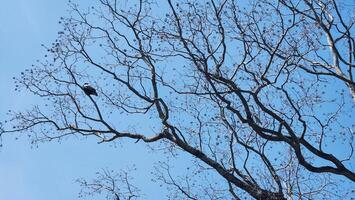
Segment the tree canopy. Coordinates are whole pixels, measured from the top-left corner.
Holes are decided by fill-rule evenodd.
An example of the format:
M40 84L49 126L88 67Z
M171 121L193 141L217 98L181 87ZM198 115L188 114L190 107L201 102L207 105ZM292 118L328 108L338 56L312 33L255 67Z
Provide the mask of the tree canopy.
M70 3L70 16L59 19L64 29L58 33L58 39L50 46L44 45L48 52L46 56L16 78L16 90L25 89L42 98L44 102L26 111L9 111L10 120L0 125L1 134L19 133L28 134L34 142L50 141L72 136L95 137L101 143L113 142L124 139L134 139L139 146L141 142L150 143L153 149L173 154L177 152L185 152L193 159L184 179L174 176L167 163L163 163L154 171L158 180L170 189L170 199L241 199L245 198L266 199L333 199L348 195L349 190L337 188L339 181L354 184L355 174L351 164L353 160L355 83L354 76L355 62L354 17L352 13L355 7L354 2L330 0L271 0L249 1L222 0L200 1L164 1L144 0L125 2L110 0L99 0L91 8L82 8L75 3ZM137 188L131 191L127 173L119 176L122 184L127 186L127 193L121 194L109 185L105 187L113 199L138 199ZM96 89L98 96L85 95L82 86L86 81ZM105 180L110 174L105 172L96 181ZM85 187L89 186L85 181L80 181Z

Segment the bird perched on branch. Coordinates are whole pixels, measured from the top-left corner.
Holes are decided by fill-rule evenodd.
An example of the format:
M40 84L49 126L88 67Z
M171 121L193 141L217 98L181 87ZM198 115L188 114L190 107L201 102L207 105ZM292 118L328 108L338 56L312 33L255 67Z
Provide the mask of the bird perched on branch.
M91 86L87 83L85 83L82 88L86 95L89 95L87 96L93 95L98 96L96 90Z

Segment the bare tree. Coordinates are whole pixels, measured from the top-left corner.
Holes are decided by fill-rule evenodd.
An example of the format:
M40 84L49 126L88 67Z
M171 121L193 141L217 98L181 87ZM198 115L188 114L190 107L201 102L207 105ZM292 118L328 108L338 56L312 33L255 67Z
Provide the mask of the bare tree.
M186 172L189 176L175 176L168 163L161 163L156 170L157 179L172 190L170 199L239 199L243 198L268 199L331 199L346 195L348 191L337 189L339 179L354 184L355 174L350 164L354 160L353 153L355 83L354 78L354 18L351 14L355 3L331 0L267 0L244 2L228 0L194 1L157 1L143 0L125 3L114 0L99 0L97 4L88 9L81 9L76 3L71 3L70 17L60 19L64 29L59 33L58 40L47 48L49 54L17 79L17 85L44 99L45 103L25 112L9 112L13 119L3 124L2 133L25 132L36 141L49 141L77 135L95 137L101 142L112 142L126 138L151 143L153 148L162 145L171 152L180 151L188 153L194 161ZM89 81L97 91L98 97L84 95L82 84ZM149 129L136 124L135 117L144 120Z
M119 174L111 170L105 169L100 172L96 172L97 177L90 181L86 180L85 178L81 178L76 181L81 185L82 189L79 194L79 198L84 198L90 196L90 197L94 196L98 194L104 194L107 200L133 200L141 197L140 190L134 186L131 182L133 178L129 176L128 171L132 170L124 171L122 170Z

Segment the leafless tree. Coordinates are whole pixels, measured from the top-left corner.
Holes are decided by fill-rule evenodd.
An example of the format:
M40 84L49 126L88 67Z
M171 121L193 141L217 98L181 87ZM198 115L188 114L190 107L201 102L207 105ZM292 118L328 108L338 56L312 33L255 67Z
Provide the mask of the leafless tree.
M354 184L355 174L350 164L353 160L355 83L353 74L355 54L354 45L354 2L329 0L266 0L252 1L216 0L205 1L173 0L159 1L143 0L124 3L114 0L100 0L92 7L84 9L72 2L70 16L59 21L63 26L56 42L47 49L48 55L17 78L18 89L24 88L43 99L43 103L30 110L22 112L9 112L13 119L3 124L2 133L26 132L35 141L49 141L77 135L96 137L101 143L118 141L127 138L150 143L154 147L163 145L165 150L187 152L194 161L186 172L186 176L174 175L168 162L161 163L155 172L160 182L172 189L170 199L240 199L244 198L265 199L332 199L348 194L348 190L336 188L338 181ZM97 89L98 97L86 96L82 90L82 84L89 81Z
M133 178L129 176L128 171L121 171L120 173L116 173L111 170L104 169L100 172L95 173L98 176L91 181L86 180L86 178L81 178L76 181L81 185L82 189L79 194L79 198L92 197L98 194L104 194L107 200L132 200L137 199L141 197L140 190L134 186L131 182Z

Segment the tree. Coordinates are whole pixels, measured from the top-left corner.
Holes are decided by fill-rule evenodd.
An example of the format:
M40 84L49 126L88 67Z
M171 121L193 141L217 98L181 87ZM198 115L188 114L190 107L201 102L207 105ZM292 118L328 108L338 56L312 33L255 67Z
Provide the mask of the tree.
M139 189L134 186L130 182L133 178L129 176L128 172L121 170L120 173L115 173L112 171L106 169L101 172L97 172L97 177L91 181L87 181L85 178L81 178L76 181L83 187L79 194L79 198L89 196L93 196L99 193L99 194L104 193L107 200L108 199L120 200L124 199L131 200L136 199L141 196ZM129 171L133 169L127 170Z
M48 102L25 112L11 112L12 119L2 126L2 134L16 132L26 132L36 141L50 141L73 135L98 138L99 142L112 142L126 138L151 143L153 148L162 145L172 153L176 151L188 153L194 161L184 177L175 177L167 161L160 164L154 173L163 184L172 189L170 199L236 199L245 198L266 199L302 199L335 198L336 183L340 180L353 184L355 176L350 164L354 160L353 151L355 82L354 77L354 18L350 14L354 7L354 3L331 0L264 0L246 3L232 0L190 1L158 1L142 0L129 3L121 3L114 0L99 0L97 4L87 10L81 9L74 3L70 3L71 8L70 17L59 20L64 27L51 47L44 46L49 51L45 59L23 73L17 80L19 88L24 88ZM97 89L98 97L84 95L81 85L88 81ZM142 117L150 126L150 130L138 126L132 127L128 117ZM339 190L339 197L347 194L347 190ZM340 146L345 153L338 153Z

